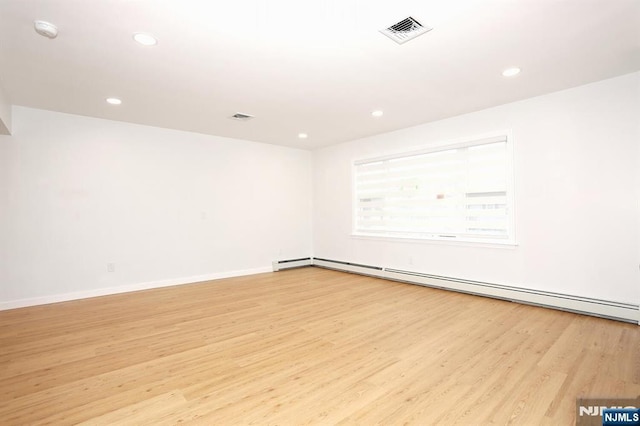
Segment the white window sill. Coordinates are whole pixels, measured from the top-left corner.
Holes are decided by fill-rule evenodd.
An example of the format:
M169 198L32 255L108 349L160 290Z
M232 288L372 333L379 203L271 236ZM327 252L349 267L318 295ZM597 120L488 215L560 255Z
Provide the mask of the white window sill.
M370 240L375 241L383 241L397 243L428 244L457 246L470 247L498 248L499 249L514 249L518 247L518 243L510 240L501 241L491 240L483 240L477 239L471 240L456 238L422 238L400 237L367 234L353 233L349 236L354 239Z

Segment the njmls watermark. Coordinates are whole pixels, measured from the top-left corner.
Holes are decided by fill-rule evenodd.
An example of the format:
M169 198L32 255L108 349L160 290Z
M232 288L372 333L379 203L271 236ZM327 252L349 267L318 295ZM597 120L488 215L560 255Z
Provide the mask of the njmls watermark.
M602 426L617 425L640 426L640 396L634 399L630 398L581 398L577 399L576 408L576 426Z

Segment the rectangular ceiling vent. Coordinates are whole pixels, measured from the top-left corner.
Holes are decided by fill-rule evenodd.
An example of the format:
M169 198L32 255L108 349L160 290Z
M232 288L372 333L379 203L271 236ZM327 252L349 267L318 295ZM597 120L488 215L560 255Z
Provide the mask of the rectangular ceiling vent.
M240 121L247 121L255 117L253 116L248 114L240 113L236 113L230 117L229 118Z
M434 28L422 25L419 21L412 17L408 17L379 32L384 34L399 44L402 44L419 36L433 29Z

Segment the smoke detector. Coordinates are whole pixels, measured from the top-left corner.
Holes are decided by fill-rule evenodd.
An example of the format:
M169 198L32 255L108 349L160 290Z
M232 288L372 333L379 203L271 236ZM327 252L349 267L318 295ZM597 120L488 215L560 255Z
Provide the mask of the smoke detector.
M416 19L412 17L408 17L384 29L379 31L399 44L402 44L432 30L434 28L423 25Z
M34 23L34 28L37 33L45 37L52 39L56 38L58 34L58 30L56 26L48 22L44 21L36 20Z
M240 121L247 121L255 117L249 114L239 113L240 112L236 113L230 117L228 118Z

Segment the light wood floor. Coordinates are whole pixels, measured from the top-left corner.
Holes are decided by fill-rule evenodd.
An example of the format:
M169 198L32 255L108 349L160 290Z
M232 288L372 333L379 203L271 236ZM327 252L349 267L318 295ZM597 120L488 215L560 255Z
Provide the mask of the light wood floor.
M187 423L224 425L245 424L286 425L315 424L530 424L569 425L574 423L576 397L635 397L640 395L640 326L315 268L293 270L0 312L0 423L4 425L47 424L122 424L153 425Z

